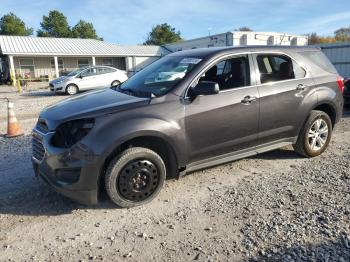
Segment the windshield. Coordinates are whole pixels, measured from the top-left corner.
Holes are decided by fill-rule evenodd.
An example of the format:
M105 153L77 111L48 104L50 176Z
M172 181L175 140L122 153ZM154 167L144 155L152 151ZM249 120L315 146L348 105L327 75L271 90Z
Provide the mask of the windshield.
M201 60L201 58L192 57L174 56L165 56L134 75L130 79L119 86L119 91L128 91L136 95L144 96L148 97L155 96L161 96L167 93L193 69Z
M78 74L87 68L79 68L73 71L66 75L69 76L74 76Z

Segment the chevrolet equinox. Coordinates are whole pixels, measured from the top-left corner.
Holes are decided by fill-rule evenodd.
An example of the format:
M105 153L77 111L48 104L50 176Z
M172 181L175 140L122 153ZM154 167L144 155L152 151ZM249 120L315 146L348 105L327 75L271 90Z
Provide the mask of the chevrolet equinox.
M342 94L344 87L342 79L334 67L319 49L307 47L283 47L279 46L259 47L251 46L197 49L172 53L151 64L120 85L71 97L46 108L42 111L33 132L33 150L32 161L36 175L42 178L57 191L81 203L97 204L100 189L105 189L111 200L120 207L133 207L150 201L157 196L167 178L177 178L186 173L272 150L291 144L298 154L305 157L315 157L325 151L329 144L334 126L338 122L342 112L343 102Z

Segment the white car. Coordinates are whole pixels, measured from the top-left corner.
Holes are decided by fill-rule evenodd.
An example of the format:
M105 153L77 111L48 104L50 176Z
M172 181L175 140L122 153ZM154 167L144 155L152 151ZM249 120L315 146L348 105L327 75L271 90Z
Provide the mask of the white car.
M120 70L112 67L104 66L91 66L77 69L73 71L66 76L62 76L49 82L50 90L54 92L65 92L66 94L73 95L77 93L82 90L87 90L115 86L121 83L126 81L128 79L126 71Z

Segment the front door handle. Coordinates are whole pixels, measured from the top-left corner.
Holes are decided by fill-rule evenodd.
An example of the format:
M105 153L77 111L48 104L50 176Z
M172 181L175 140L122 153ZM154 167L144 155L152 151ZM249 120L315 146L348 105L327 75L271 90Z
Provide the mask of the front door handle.
M253 96L245 96L241 101L242 104L247 104L245 105L251 104L251 102L255 101L257 98Z
M302 91L305 90L306 86L302 84L298 84L300 85L297 85L296 90Z

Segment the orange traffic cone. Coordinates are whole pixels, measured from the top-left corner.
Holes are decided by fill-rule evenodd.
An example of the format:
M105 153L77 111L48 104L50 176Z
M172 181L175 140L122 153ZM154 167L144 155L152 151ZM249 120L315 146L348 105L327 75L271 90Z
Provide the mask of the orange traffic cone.
M9 101L8 102L8 121L7 132L6 137L10 138L20 136L24 134L22 129L15 115L14 110L14 103Z

